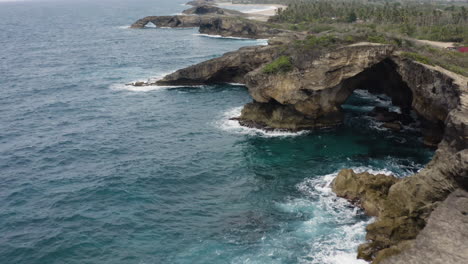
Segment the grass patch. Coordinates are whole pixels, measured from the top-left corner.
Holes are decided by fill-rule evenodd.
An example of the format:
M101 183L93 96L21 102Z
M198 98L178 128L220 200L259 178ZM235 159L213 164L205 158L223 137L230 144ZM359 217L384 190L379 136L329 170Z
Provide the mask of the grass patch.
M434 66L434 63L427 57L417 53L413 52L403 52L402 55L404 57L421 63L429 65Z
M266 65L263 69L263 73L268 74L272 74L288 72L292 70L293 68L292 62L290 57L286 56L281 56L272 62Z

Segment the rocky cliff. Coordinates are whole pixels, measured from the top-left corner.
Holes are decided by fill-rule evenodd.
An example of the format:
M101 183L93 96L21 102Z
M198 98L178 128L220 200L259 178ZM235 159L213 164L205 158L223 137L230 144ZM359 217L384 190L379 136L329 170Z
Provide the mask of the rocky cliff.
M448 196L431 214L424 229L418 235L415 240L407 242L404 246L405 250L400 254L395 254L382 261L382 264L417 264L421 263L442 264L465 264L468 259L468 251L467 247L468 235L468 192L458 189Z
M269 46L255 46L242 48L237 51L224 54L222 57L209 60L196 65L185 68L168 75L155 84L162 85L193 85L215 83L245 83L245 75L273 59L277 52L277 48Z
M241 124L269 129L279 128L293 130L332 126L340 123L342 119L340 106L356 88L379 87L392 98L395 104L415 110L422 120L427 121L426 130L433 133L425 133L427 143L438 147L433 160L419 173L400 180L365 174L355 174L349 171L340 173L333 186L337 193L365 209L368 214L377 216L377 220L367 227L367 243L359 247L359 257L378 263L392 261L386 263L403 263L415 250L431 256L418 234L425 238L425 226L430 230L442 220L439 212L429 219L430 213L456 189L468 189L468 129L468 79L438 67L430 66L401 57L394 46L380 44L361 43L319 51L309 51L299 50L288 52L284 45L248 48L227 54L220 58L192 66L165 77L157 84L196 84L218 82L240 82L246 84L254 102L245 106L239 119ZM272 71L273 66L278 67L277 71ZM450 197L445 203L451 203Z
M218 15L237 16L246 16L248 15L239 11L226 9L211 5L200 5L183 11L182 13L186 15Z

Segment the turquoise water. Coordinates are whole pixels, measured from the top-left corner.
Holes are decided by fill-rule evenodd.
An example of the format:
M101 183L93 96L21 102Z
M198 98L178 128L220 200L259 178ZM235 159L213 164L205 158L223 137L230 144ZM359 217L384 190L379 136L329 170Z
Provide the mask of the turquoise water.
M242 105L251 101L245 87L229 85L172 88L162 87L128 88L124 83L158 76L248 45L263 45L264 41L211 38L198 35L196 29L157 29L131 30L127 26L142 16L176 14L183 10L185 0L159 0L51 1L0 2L0 204L0 263L12 264L29 263L338 263L361 263L355 259L356 246L364 240L364 227L371 219L332 194L328 185L339 170L345 168L397 174L402 177L418 170L432 157L432 151L422 147L418 134L410 127L405 134L383 130L364 114L377 104L388 105L389 101L359 90L344 107L347 113L346 124L336 129L309 133L264 132L241 127L229 118L237 115Z

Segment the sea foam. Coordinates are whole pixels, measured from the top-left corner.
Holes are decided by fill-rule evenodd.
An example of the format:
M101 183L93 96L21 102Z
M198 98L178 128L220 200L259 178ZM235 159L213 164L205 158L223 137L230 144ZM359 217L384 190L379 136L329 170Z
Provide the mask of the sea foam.
M366 218L360 209L352 206L347 200L337 197L333 192L331 188L331 183L338 174L336 171L335 173L324 175L320 177L309 178L298 184L296 187L306 198L290 200L283 207L293 210L299 207L306 208L309 202L308 206L314 208L313 215L309 220L304 221L296 232L300 234L305 234L310 233L313 251L304 260L304 262L315 264L363 264L368 262L356 259L356 254L358 245L364 242L365 232L365 227L375 220L372 218ZM388 170L379 170L368 167L355 167L353 171L362 172L367 171L368 173L389 175L393 173ZM333 230L333 233L323 232L322 228L331 222L336 226Z
M241 107L236 107L228 110L222 115L221 119L214 123L216 126L225 131L238 134L257 136L270 137L287 137L303 135L309 132L308 131L292 132L283 131L279 130L268 131L260 129L241 126L237 120L230 120L233 118L240 117L243 106L239 106Z

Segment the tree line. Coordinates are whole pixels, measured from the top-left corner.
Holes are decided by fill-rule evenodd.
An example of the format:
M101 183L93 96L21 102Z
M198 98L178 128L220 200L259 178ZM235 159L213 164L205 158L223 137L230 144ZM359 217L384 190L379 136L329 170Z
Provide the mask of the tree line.
M468 42L468 5L462 3L456 4L448 4L425 2L405 2L353 0L349 1L339 0L291 0L286 10L278 10L277 15L270 20L274 22L299 23L354 23L379 25L384 28L399 32L409 36L425 38L434 40Z

